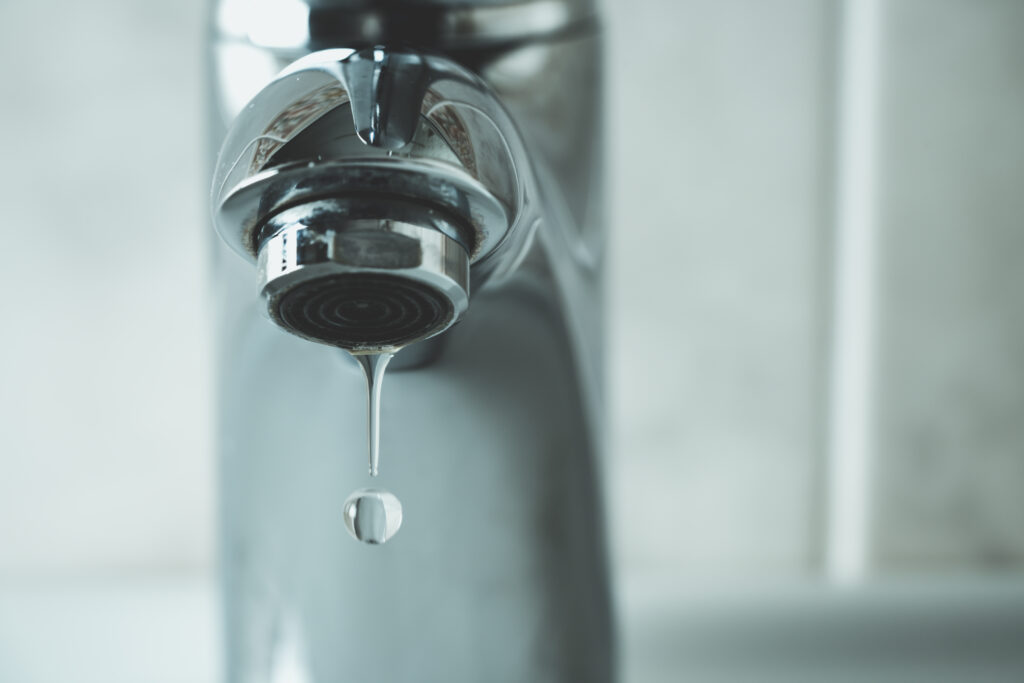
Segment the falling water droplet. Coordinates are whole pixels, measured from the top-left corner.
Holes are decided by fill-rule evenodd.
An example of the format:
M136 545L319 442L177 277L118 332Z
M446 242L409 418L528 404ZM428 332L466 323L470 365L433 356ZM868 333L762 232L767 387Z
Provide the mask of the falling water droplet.
M363 369L366 377L368 408L367 414L368 422L367 426L369 455L369 472L371 476L377 476L379 470L380 448L380 413L381 387L385 370L394 353L385 353L375 354L362 354L353 356Z
M354 538L368 544L382 544L389 540L400 528L402 521L402 506L397 497L387 491L372 489L361 489L352 493L346 500L344 504L343 514L346 527Z

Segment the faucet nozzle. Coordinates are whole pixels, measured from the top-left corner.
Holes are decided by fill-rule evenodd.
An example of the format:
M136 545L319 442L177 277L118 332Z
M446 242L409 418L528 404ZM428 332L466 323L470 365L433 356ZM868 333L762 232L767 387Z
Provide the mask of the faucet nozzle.
M335 199L308 203L284 212L274 219L279 229L259 248L258 263L261 288L269 315L278 325L304 338L341 347L354 353L392 351L418 340L438 334L457 322L469 304L469 257L465 247L446 233L457 234L452 226L428 209L408 205L405 220L354 217L352 204Z
M296 61L252 99L233 124L222 149L215 178L213 202L215 225L228 244L257 264L268 316L290 333L358 353L392 351L450 328L468 308L471 264L474 278L487 279L525 247L531 228L515 230L524 201L523 176L515 160L526 158L511 121L487 87L474 75L442 58L380 48L358 51L339 49L314 53Z

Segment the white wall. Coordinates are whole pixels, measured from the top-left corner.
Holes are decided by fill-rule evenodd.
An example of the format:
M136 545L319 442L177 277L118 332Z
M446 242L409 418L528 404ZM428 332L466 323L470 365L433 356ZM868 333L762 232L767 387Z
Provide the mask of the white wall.
M905 0L888 4L885 14L884 71L881 93L879 230L881 255L879 285L884 295L879 304L879 435L874 534L877 563L904 571L932 565L960 571L980 567L1003 571L1024 566L1024 269L1024 5L1017 0Z
M815 424L819 417L820 305L822 240L828 216L828 111L832 62L828 5L814 0L789 0L771 3L730 0L719 2L608 2L614 195L612 313L614 411L618 419L613 483L618 549L626 571L705 573L787 573L802 570L815 551Z
M195 569L209 565L212 547L211 393L206 276L202 93L202 2L148 3L102 0L96 2L0 3L0 38L5 57L0 128L5 131L0 169L0 241L7 252L0 275L0 321L0 575L26 575Z

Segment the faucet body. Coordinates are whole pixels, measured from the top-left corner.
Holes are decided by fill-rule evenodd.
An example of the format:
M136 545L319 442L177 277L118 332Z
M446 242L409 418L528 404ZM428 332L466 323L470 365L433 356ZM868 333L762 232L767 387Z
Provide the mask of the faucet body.
M294 138L280 165L254 164L237 178L237 154L222 155L214 190L214 214L227 244L215 247L222 573L226 607L228 681L611 681L615 679L600 479L602 435L602 250L600 42L589 1L460 4L439 1L378 3L277 0L258 8L226 0L215 7L211 112L215 142L231 141L246 113L277 105L266 97L290 77L309 79L335 68L346 72L339 81L351 97L352 132L367 149L356 154L391 189L402 171L423 174L399 193L374 193L345 175L339 186L353 192L295 194L270 209L266 184L255 199L231 192L291 173L312 173L287 186L293 194L351 161L346 141L334 157L322 138ZM329 248L339 252L342 238L370 234L403 244L412 235L444 244L470 268L455 298L471 294L467 310L405 339L385 382L380 483L399 496L406 510L403 531L385 547L364 548L345 535L341 506L349 492L367 483L364 466L366 401L360 370L342 350L386 349L388 340L320 338L314 328L290 329L276 284L358 275L393 262L383 259L359 264L328 256L306 267L283 240L316 229L313 210L333 221ZM392 159L389 150L404 149L433 109L405 89L434 78L396 80L389 99L421 113L420 120L363 106L381 101L359 94L361 60L417 65L450 79L436 89L457 100L448 81L470 84L463 111L485 111L505 145L475 144L480 163L507 155L509 173L477 172L475 177L504 209L507 234L482 212L450 212L420 191L448 172L429 158ZM259 262L263 303L253 282L254 267L231 249ZM230 197L241 197L230 215L220 213ZM458 170L480 170L456 153ZM293 335L270 324L258 312L269 307L270 317ZM445 272L460 286L459 267Z

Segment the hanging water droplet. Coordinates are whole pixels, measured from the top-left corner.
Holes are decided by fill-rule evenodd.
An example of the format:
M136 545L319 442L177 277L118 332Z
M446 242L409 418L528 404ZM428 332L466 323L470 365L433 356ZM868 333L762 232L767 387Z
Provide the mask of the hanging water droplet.
M346 500L344 504L343 514L346 527L353 537L368 544L382 544L389 540L400 528L402 521L402 506L398 498L389 492L375 489L361 489L352 493Z

